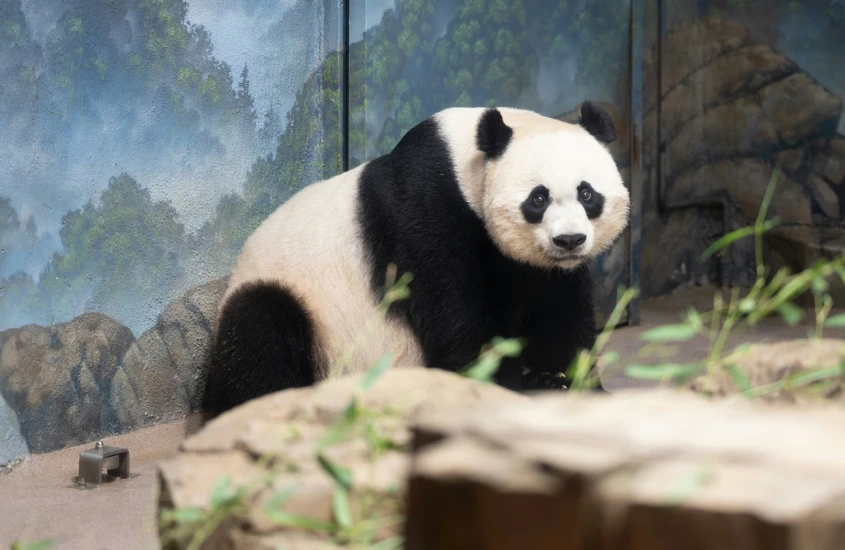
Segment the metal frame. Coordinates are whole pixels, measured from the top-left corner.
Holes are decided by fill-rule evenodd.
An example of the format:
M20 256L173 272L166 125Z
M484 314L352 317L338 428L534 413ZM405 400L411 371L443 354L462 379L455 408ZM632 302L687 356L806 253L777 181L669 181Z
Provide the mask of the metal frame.
M640 289L642 216L644 171L641 146L643 142L643 58L644 36L644 0L631 0L630 19L630 43L629 57L630 79L630 161L629 173L631 202L631 211L628 232L629 237L628 262L628 288ZM637 325L640 321L641 296L637 296L628 306L627 325Z
M352 0L341 0L342 12L342 53L343 57L342 76L341 137L342 163L341 172L349 171L349 157L350 147L349 138L350 134L349 125L349 94L350 38L350 4Z

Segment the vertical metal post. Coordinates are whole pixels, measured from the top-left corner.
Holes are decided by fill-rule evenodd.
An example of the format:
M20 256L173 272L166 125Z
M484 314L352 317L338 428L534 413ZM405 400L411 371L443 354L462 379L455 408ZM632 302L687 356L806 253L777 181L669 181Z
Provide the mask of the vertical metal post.
M628 287L640 290L642 203L644 178L642 153L641 149L643 134L643 88L644 0L631 0L630 19L630 145L630 165L629 172L631 203L631 218L629 227L628 274ZM628 306L627 325L637 325L640 321L640 310L641 298L637 297Z
M342 62L342 103L341 124L342 172L349 170L349 152L350 148L349 139L350 132L349 125L349 76L350 72L349 68L350 60L350 4L351 0L341 0L342 12L342 41L343 45Z

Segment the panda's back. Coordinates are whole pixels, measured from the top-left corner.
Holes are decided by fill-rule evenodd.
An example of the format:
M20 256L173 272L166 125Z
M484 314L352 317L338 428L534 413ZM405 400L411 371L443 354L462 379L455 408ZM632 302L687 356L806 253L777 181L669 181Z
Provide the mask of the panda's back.
M378 302L370 283L370 270L357 218L357 204L359 179L365 164L335 177L315 183L302 189L267 218L246 241L230 277L226 294L221 302L221 308L229 295L244 284L260 280L277 282L299 299L312 318L320 352L325 361L331 362L348 352L357 340L358 344L348 363L350 370L365 369L385 353L391 352L397 366L423 365L422 354L411 331L404 322L394 319L381 319L377 312Z

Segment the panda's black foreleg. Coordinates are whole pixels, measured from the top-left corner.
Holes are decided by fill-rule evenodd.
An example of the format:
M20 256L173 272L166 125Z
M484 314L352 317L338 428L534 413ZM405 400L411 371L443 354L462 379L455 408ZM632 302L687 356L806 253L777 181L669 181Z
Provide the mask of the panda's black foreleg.
M571 381L564 373L558 372L542 372L528 371L523 376L523 385L525 390L568 390Z
M555 372L533 371L530 370L523 375L523 389L528 390L569 390L573 380L563 372ZM595 373L596 373L595 366L590 369L590 375L595 377L588 390L602 393L608 393Z
M212 418L253 398L284 389L314 384L317 360L316 345L312 321L299 300L287 290L276 283L255 282L244 285L229 296L221 312L211 355L208 377L201 407L206 420Z

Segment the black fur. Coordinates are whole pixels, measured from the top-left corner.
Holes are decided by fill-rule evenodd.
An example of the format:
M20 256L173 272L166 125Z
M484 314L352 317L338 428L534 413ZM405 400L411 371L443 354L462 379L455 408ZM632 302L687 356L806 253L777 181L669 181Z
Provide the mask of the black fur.
M496 336L526 338L527 346L519 358L505 361L499 369L497 382L512 389L528 389L540 373L559 372L569 367L579 348L592 348L596 337L590 269L587 265L572 271L538 269L505 258L489 238L482 223L462 197L448 150L434 120L428 119L410 130L389 155L370 162L362 172L359 191L359 218L372 266L372 284L376 292L383 292L387 265L395 262L400 273L412 272L410 299L394 304L390 313L405 318L420 342L427 366L457 371L477 357L482 346ZM523 377L523 366L531 370L531 377Z
M526 222L533 224L539 224L542 220L545 212L548 207L549 199L549 190L544 186L541 185L534 188L529 195L521 205L521 211ZM544 202L539 207L534 200L537 195L544 197Z
M589 219L595 219L601 216L604 207L605 197L597 191L587 182L582 182L577 189L578 198L585 210ZM584 200L582 196L582 191L588 191L591 196L590 200Z
M207 419L247 401L265 394L288 388L313 385L318 360L312 321L300 302L292 293L275 283L256 282L247 284L235 291L227 300L222 310L212 352L210 369L202 405Z
M513 129L506 125L500 112L494 108L490 108L485 111L480 118L477 128L476 139L478 149L485 153L487 159L496 159L502 155L511 141L513 134Z
M617 133L610 114L604 109L598 105L589 101L584 101L581 106L581 116L580 125L585 129L599 142L605 144L609 144L617 139Z

